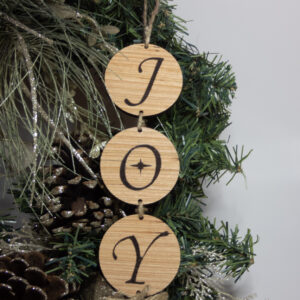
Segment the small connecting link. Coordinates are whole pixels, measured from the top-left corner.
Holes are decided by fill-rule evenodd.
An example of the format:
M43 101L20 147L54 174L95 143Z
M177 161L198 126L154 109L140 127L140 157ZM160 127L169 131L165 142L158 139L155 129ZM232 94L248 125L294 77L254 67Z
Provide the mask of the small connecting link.
M138 212L139 218L141 221L144 217L145 212L149 211L148 210L147 208L143 206L143 202L140 198L140 200L138 200L138 208L134 211L136 211L137 214Z
M143 111L141 111L139 112L138 125L137 123L138 132L142 132L142 126L144 126Z

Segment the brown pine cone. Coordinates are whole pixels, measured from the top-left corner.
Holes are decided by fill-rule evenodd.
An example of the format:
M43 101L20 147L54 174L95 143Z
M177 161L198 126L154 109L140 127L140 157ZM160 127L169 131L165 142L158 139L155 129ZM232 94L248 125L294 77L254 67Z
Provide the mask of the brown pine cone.
M86 171L71 155L69 150L61 143L55 142L53 148L56 153L63 159L63 166L55 162L39 171L42 175L44 184L52 196L48 199L44 200L48 207L49 211L43 213L40 219L43 225L47 227L50 232L54 233L75 231L78 227L87 232L94 231L98 232L105 231L118 219L126 215L125 211L128 206L111 197L100 180L89 179L89 175ZM74 135L74 145L85 161L94 172L99 175L100 167L100 162L99 157L93 159L88 155L91 153L93 146L92 140L84 135L82 136ZM76 173L73 171L75 166Z
M35 251L27 253L16 253L12 255L4 255L0 256L0 300L51 300L68 299L69 294L75 291L74 286L70 286L66 281L57 275L48 274L46 273L47 269L46 264L48 259L44 254Z

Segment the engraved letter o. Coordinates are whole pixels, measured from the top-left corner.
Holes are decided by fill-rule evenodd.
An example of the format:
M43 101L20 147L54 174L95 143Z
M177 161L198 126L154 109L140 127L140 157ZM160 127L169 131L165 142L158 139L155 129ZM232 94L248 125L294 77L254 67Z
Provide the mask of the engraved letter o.
M121 163L120 170L120 178L124 185L129 189L137 191L145 189L152 185L157 178L160 172L161 168L161 158L160 154L157 149L150 145L144 144L142 144L134 147L128 151L126 155L124 157ZM156 165L154 175L150 183L142 187L136 187L130 184L127 179L126 174L126 163L129 156L133 150L134 150L138 148L147 148L152 151L155 157L156 163Z

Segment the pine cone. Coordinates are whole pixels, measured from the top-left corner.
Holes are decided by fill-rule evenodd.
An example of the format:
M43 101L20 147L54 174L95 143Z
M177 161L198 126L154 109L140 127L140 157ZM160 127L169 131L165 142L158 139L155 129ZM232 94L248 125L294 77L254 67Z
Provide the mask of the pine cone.
M69 299L68 295L76 291L74 286L71 287L65 280L56 275L48 275L44 272L47 271L46 264L48 260L42 253L33 251L35 252L24 253L16 253L12 255L4 255L0 256L0 300L48 300Z
M71 232L75 230L79 227L84 231L89 232L94 229L96 232L105 231L119 218L126 215L125 211L120 207L125 205L118 200L110 197L103 184L96 180L90 180L86 171L76 160L72 158L70 151L61 143L55 142L53 149L63 160L63 166L53 162L49 167L43 168L42 172L45 185L54 198L46 200L49 211L41 216L41 221L52 233L65 232ZM89 155L92 150L92 140L85 136L75 136L75 141L74 146L92 170L99 175L100 165L99 158L93 160ZM75 167L76 173L72 171Z

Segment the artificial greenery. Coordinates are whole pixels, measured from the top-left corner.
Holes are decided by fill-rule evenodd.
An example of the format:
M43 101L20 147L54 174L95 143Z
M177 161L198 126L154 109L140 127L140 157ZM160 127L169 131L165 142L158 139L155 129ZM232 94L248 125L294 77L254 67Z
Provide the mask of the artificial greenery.
M87 239L80 240L79 235L79 227L75 235L67 233L59 233L55 235L60 240L53 242L53 249L54 249L60 252L57 258L53 258L48 264L50 266L54 265L54 268L50 268L48 274L55 272L61 273L63 278L69 282L74 282L81 283L84 279L88 278L92 267L97 267L95 256L95 244Z
M76 142L70 133L75 130L88 134L98 148L114 134L126 126L126 121L109 101L105 101L106 93L96 86L96 81L101 82L106 65L117 50L143 40L142 1L103 0L85 1L5 0L0 5L0 69L1 73L0 90L1 155L7 175L18 175L18 183L23 182L17 201L21 211L33 212L35 218L40 219L39 209L47 209L47 199L53 197L43 184L44 176L40 170L50 159L64 164L63 160L52 148L53 140L57 138L70 148L73 160L80 159L72 147ZM204 185L217 182L227 172L232 174L230 181L238 174L243 174L242 163L249 155L237 146L230 150L226 141L219 139L220 134L230 125L230 106L237 87L234 74L230 65L219 57L199 50L185 41L186 30L183 21L174 14L174 6L171 1L161 0L161 7L153 28L151 43L159 45L174 55L181 67L184 79L183 90L179 99L173 107L161 115L147 119L147 125L162 132L172 141L178 152L180 160L180 177L173 191L157 204L151 206L150 212L166 222L176 234L181 247L182 257L180 271L168 290L171 299L217 299L226 295L212 283L216 272L232 277L237 281L254 262L253 239L249 230L243 238L239 236L238 226L233 231L225 221L218 224L205 218L202 210L205 200ZM80 267L85 263L96 270L97 256L92 255L99 245L99 235L78 233L74 236L69 234L52 237L61 253L56 262L66 278L72 281L83 282L89 274ZM82 167L86 169L86 179L95 179L101 181L98 174L89 171L83 160ZM85 104L76 102L75 94L84 94ZM154 0L148 2L150 9L154 7ZM77 175L77 170L73 166L72 172ZM108 113L109 109L114 110L114 115ZM28 152L28 135L31 145ZM28 153L34 153L30 158L28 163Z

